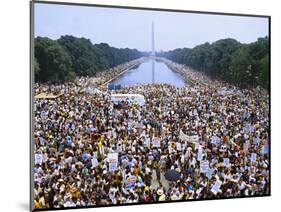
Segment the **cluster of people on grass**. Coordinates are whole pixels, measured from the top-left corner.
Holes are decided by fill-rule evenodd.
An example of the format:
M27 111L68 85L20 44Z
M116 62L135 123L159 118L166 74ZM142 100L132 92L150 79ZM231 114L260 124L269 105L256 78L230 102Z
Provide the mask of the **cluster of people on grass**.
M198 72L187 70L182 67L181 74L197 83L192 86L179 88L166 84L153 84L133 86L111 91L104 88L96 92L89 93L81 90L88 81L85 77L74 82L61 85L35 85L35 93L44 92L59 92L64 94L55 99L34 99L34 207L38 209L45 208L75 207L133 203L145 203L182 200L261 195L269 194L269 171L270 167L269 154L269 97L266 91L258 88L241 90L231 85L212 80ZM137 94L145 96L145 105L124 101L117 105L111 100L111 93ZM172 169L180 173L180 178L175 181L166 181L164 173Z

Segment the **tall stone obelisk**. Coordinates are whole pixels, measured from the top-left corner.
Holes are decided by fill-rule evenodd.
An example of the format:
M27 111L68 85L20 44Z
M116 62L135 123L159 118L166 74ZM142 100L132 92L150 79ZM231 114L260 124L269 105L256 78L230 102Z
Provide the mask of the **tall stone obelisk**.
M152 56L155 56L155 49L154 36L154 22L152 22Z
M151 54L152 60L152 82L154 85L155 81L155 64L153 63L155 63L154 59L155 61L155 48L154 44L155 46L154 39L154 22L152 22L152 50Z

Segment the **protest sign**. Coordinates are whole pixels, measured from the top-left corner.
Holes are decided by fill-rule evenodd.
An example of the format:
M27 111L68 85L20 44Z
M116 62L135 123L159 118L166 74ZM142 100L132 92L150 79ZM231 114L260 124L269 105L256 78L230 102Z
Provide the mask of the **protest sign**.
M128 189L128 190L135 187L136 179L136 177L135 176L131 176L127 178L126 183L126 189Z
M218 180L214 183L216 184L212 187L211 192L214 192L212 193L217 194L219 191L222 183L220 183L222 182Z
M118 153L108 153L108 156L107 156L109 164L109 172L113 172L113 171L117 170L118 166Z
M197 160L200 161L203 159L203 150L201 145L199 145L198 151Z
M251 162L255 162L256 160L257 154L255 153L251 153Z
M211 137L211 144L219 145L221 141L219 137L214 135L214 136Z
M98 164L97 156L97 152L93 152L93 157L91 161L92 163L92 168L95 168Z
M176 146L177 151L181 151L182 150L182 146L180 142L178 142L177 141Z
M92 162L91 160L92 164L92 168L94 168L98 165L98 161L97 158L92 158Z
M200 163L200 173L204 173L208 172L209 166L209 161L205 160L201 160Z
M189 136L182 132L182 130L180 130L179 138L183 141L187 142L191 144L193 144L195 149L199 148L199 137L198 135L190 136Z
M260 139L259 138L255 138L254 137L253 142L255 145L259 145L260 141Z
M145 138L145 141L144 142L146 147L150 147L150 138Z
M206 174L206 177L209 179L213 178L212 177L212 175L214 171L214 169L210 168L209 168Z
M161 142L160 138L154 137L152 140L152 146L155 147L161 147Z
M35 154L35 164L40 164L41 165L43 161L43 155L41 154Z
M229 167L230 165L229 158L224 158L223 161L223 166L225 167Z
M268 144L264 144L266 145L263 145L261 152L262 155L264 155L269 153L269 148Z

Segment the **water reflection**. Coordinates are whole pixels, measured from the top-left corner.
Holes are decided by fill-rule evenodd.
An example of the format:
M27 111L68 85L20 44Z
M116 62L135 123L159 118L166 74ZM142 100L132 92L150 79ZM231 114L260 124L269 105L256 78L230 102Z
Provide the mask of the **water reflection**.
M123 86L130 85L142 84L157 83L167 83L173 85L177 87L182 87L186 86L186 84L184 80L181 76L181 75L175 72L170 69L162 62L151 59L128 71L112 82L112 84L118 85L119 84Z

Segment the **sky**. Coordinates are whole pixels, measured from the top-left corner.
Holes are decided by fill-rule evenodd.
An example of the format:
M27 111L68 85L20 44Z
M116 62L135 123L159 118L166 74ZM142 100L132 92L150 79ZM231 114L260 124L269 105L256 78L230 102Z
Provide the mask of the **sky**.
M258 37L263 37L268 35L268 19L261 17L252 17L190 13L140 10L92 7L88 6L48 4L35 3L35 36L41 36L56 39L63 35L72 35L78 37L82 37L89 38L93 44L102 42L118 48L135 48L141 51L151 51L152 29L152 21L154 23L155 51L164 51L187 47L192 48L197 45L207 42L211 43L217 40L227 38L233 38L242 43L250 43L256 41Z

